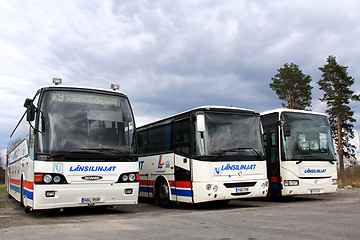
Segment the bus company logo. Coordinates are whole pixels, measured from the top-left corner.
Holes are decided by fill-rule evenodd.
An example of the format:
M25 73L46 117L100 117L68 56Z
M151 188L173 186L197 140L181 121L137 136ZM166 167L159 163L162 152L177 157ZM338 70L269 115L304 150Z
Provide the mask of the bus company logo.
M162 155L160 155L159 158L158 167L159 169L163 168L164 162L162 160Z
M318 169L304 168L300 168L300 175L309 174L325 173L326 173L326 169Z
M61 163L54 163L53 167L53 171L56 173L62 173L63 171L63 164Z
M84 180L92 181L96 180L100 180L104 177L100 176L82 176L84 177L80 177Z
M216 167L215 170L215 175L221 175L221 172L224 171L230 171L239 170L237 171L244 170L255 170L256 166L256 164L225 164L227 165L223 165L220 167Z
M108 171L106 172L111 172L115 171L116 167L117 166L86 166L78 165L75 167L71 166L69 171L72 172L97 172L95 171L103 172Z

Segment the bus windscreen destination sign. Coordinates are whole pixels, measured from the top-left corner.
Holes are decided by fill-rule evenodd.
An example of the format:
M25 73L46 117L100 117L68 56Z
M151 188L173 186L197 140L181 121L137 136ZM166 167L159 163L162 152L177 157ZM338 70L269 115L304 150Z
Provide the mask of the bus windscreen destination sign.
M51 99L52 103L53 101L61 103L73 103L88 104L105 105L120 106L120 98L107 95L94 94L90 93L68 92L63 91L65 92L55 92L51 94Z

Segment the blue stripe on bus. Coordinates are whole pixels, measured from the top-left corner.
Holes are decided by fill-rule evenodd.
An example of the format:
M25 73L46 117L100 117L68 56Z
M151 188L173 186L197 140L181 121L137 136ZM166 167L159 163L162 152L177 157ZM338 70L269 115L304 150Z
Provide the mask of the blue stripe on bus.
M30 191L25 188L24 187L23 193L25 197L31 200L33 200L33 191ZM10 189L11 189L16 192L19 193L20 193L20 187L12 184L10 184Z
M31 200L33 200L33 192L26 189L25 188L23 193L25 196L26 197Z
M192 197L192 190L190 190L176 189L172 188L171 190L171 194L174 195L186 197Z
M145 193L149 192L152 193L153 191L153 187L139 186L139 191L142 192L147 192Z
M16 192L20 193L20 187L12 184L10 184L10 189L11 189Z

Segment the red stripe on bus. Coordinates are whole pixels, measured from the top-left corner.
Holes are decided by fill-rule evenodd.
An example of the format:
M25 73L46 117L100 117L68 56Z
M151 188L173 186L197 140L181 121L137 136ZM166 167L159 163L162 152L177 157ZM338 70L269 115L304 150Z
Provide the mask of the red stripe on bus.
M32 190L34 189L34 183L30 181L25 181L27 180L23 181L23 185L24 187L29 189ZM21 181L22 180L16 179L10 179L10 183L16 185L20 187Z
M189 181L169 181L169 185L172 187L185 188L191 188L191 182ZM153 180L140 180L140 185L143 186L154 186L155 181Z
M277 177L271 177L271 182L277 182Z
M11 177L10 182L10 183L15 185L20 186L21 180L17 179L12 179Z
M175 183L175 187L180 188L191 188L191 182L189 181L174 181Z
M24 187L29 189L32 190L34 189L34 183L29 181L26 181L25 179L24 183Z

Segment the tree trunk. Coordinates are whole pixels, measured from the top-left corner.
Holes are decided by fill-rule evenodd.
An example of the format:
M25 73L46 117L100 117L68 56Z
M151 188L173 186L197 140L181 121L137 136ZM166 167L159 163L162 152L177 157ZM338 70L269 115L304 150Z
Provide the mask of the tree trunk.
M341 174L344 170L344 166L343 155L342 136L341 131L340 113L337 113L337 124L338 140L338 150L339 158L340 172Z

